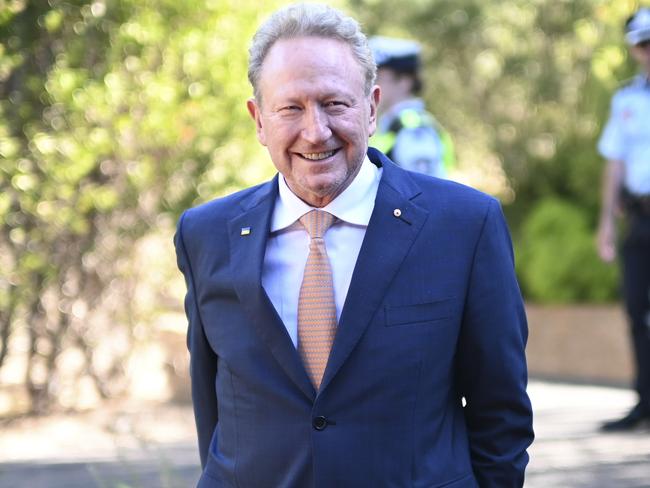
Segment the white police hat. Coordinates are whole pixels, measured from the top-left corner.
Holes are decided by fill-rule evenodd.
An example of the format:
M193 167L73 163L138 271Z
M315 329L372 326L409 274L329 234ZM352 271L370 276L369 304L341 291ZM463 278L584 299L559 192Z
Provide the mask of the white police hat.
M650 8L641 8L629 19L626 25L626 33L625 38L629 45L636 45L644 41L650 40Z
M399 71L416 71L419 67L421 47L417 42L411 40L392 38L380 36L376 36L369 39L369 45L378 68L386 67Z

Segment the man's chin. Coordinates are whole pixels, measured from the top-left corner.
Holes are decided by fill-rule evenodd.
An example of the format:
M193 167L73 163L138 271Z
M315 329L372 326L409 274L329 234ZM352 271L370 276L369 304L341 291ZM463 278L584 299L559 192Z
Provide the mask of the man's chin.
M317 207L322 207L326 205L340 194L342 186L340 180L333 179L330 175L321 175L316 177L312 176L300 187L300 194L294 192L297 196L310 205Z

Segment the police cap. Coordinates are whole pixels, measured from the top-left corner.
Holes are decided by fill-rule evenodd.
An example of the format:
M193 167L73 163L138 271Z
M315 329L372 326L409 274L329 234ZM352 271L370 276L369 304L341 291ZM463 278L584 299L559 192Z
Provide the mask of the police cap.
M636 45L646 41L650 40L650 8L644 8L639 9L634 15L630 17L626 23L626 33L625 38L629 45Z
M385 37L381 36L376 36L369 39L369 45L371 49L378 68L386 67L399 72L414 72L419 69L421 48L418 43L410 40Z

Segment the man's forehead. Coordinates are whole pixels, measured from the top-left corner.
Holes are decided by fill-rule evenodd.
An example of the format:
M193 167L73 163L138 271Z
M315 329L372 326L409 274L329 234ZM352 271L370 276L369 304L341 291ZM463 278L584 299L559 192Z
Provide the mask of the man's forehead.
M265 91L273 99L277 101L298 101L304 99L325 100L333 98L355 99L363 92L353 86L335 82L335 80L330 80L324 79L316 85L307 82L288 85L276 85Z
M293 76L293 72L288 72L287 78L271 76L262 79L261 88L263 98L268 100L272 105L293 102L323 101L334 98L352 101L362 96L364 92L362 80L341 76L329 76L323 73L316 74L313 78L307 77Z
M261 71L261 78L262 84L275 82L280 78L312 78L321 81L330 78L339 78L337 82L346 81L353 83L363 79L363 70L359 61L355 58L349 45L339 40L319 37L302 37L298 38L284 38L276 41L267 54L263 63Z

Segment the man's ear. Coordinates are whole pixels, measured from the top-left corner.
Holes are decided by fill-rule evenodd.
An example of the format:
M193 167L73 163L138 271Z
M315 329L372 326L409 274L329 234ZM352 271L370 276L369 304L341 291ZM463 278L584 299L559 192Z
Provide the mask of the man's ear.
M370 103L369 132L369 136L371 136L375 133L377 125L377 110L381 97L381 89L379 85L375 85L372 89L369 98Z
M247 107L248 111L255 123L257 139L262 145L266 146L265 136L262 124L261 110L254 97L247 100Z

